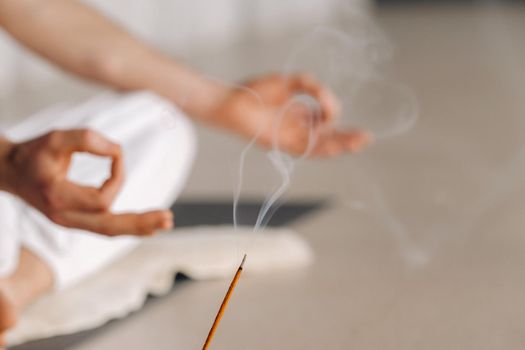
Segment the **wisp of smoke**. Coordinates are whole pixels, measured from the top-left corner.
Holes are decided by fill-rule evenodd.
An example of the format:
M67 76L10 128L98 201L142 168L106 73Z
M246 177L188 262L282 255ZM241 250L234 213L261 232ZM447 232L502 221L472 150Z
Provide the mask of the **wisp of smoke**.
M375 142L400 135L411 129L417 120L418 114L416 99L410 89L399 83L389 80L382 68L392 55L391 46L374 23L364 15L352 12L347 22L352 24L339 29L334 26L318 26L307 33L293 46L281 72L286 77L298 72L305 72L312 75L335 93L342 105L342 114L336 122L342 128L360 128L372 133ZM254 228L255 232L264 229L279 206L279 200L290 186L294 172L298 163L308 158L316 143L315 120L320 108L316 100L309 95L298 95L289 100L279 112L273 127L273 140L271 149L267 153L267 158L279 176L280 181L266 198L260 209ZM295 105L306 107L309 112L309 132L308 145L302 154L296 157L290 156L281 149L277 135L288 110ZM256 133L253 139L242 151L240 157L237 184L234 195L233 216L235 228L238 224L238 205L242 190L246 158L260 134ZM424 254L417 249L414 244L396 230L397 237L408 260L420 262L425 260ZM389 223L395 222L395 218L390 214ZM260 104L265 103L259 98Z

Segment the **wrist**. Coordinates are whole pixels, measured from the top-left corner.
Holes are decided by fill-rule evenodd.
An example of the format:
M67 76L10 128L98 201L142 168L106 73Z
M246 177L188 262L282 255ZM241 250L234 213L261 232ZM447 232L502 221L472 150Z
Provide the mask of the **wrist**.
M15 144L10 141L6 138L0 136L0 190L5 191L12 192L13 187L12 184L12 163L10 157L13 151Z
M126 73L112 74L113 86L127 90L148 89L168 99L195 120L208 124L216 124L216 111L229 93L231 89L220 83L206 77L178 62L172 58L153 50L145 50L140 55L140 67L133 66L117 70Z
M223 124L222 116L220 112L224 102L232 90L213 81L207 81L202 84L199 92L194 97L194 104L193 111L189 110L188 113L194 115L198 120L207 124L215 125L215 126Z
M198 73L180 64L171 58L153 53L153 62L150 66L151 71L147 76L152 83L150 89L169 99L186 113L197 121L207 124L216 124L217 111L231 89L220 83Z

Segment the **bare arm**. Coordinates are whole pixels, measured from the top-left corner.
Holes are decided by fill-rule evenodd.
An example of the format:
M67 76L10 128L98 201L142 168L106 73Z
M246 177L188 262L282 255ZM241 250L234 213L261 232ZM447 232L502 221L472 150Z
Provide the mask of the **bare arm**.
M306 74L295 74L290 76L272 75L247 82L244 89L226 88L207 79L137 40L94 10L74 0L0 0L0 23L15 39L58 66L74 74L120 90L150 90L171 100L196 120L224 128L248 138L257 137L260 144L267 147L276 141L281 149L299 155L309 148L311 136L316 140L312 155L327 157L361 149L369 140L367 134L357 130L344 130L337 128L333 122L338 114L338 102L328 89ZM108 210L112 200L119 188L122 171L118 166L121 151L101 136L88 130L69 130L50 133L17 145L0 138L0 190L16 194L48 216L53 221L65 226L87 229L109 235L128 234L149 234L157 230L171 227L171 214L168 210L138 214L113 215ZM108 183L99 189L79 187L68 182L66 176L71 156L75 151L86 151L113 157L114 172ZM306 93L315 98L321 108L289 108L296 95Z
M226 129L250 139L257 135L259 143L267 147L272 145L273 135L278 134L279 144L283 150L296 154L304 153L312 133L303 125L311 125L315 128L317 144L312 154L320 157L333 156L362 148L369 140L368 135L359 131L337 129L333 122L339 114L338 101L329 90L311 77L300 73L290 76L272 75L253 80L244 85L252 92L247 94L246 89L227 88L213 82L137 40L96 11L75 0L0 0L0 24L15 38L39 54L72 73L120 90L150 90L171 100L195 119ZM310 94L319 104L319 113L304 108L294 109L287 107L297 94ZM276 118L282 118L283 123L275 123ZM275 130L275 125L280 125L280 130Z
M196 119L204 120L212 116L211 110L225 94L224 89L213 83L168 57L137 40L96 11L75 0L0 0L0 23L13 37L26 46L69 72L120 90L128 90L145 89L153 91L171 100Z

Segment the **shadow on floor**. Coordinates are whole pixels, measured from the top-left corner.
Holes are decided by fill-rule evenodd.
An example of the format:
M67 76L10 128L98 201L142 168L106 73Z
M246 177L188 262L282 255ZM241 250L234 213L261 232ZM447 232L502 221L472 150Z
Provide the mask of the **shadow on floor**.
M227 200L205 201L194 200L180 201L173 205L171 209L175 213L176 227L185 227L203 225L229 225L233 224L233 216L232 199ZM277 209L271 217L268 226L273 227L279 227L288 225L300 218L310 213L322 209L327 203L327 201L321 200L312 200L308 201L288 201ZM238 225L254 226L256 222L262 204L262 200L242 200L238 206Z

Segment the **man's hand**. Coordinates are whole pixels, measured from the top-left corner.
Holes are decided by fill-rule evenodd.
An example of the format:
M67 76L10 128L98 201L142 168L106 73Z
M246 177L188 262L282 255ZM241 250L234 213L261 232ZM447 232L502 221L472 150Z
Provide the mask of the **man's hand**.
M123 161L120 147L94 131L82 129L83 130L53 131L45 135L23 143L11 145L5 155L5 189L21 198L44 214L52 221L63 226L91 231L110 236L129 234L134 235L152 235L156 230L172 228L172 214L168 211L156 211L140 214L112 214L109 209L122 184L124 177ZM72 157L75 152L83 152L105 157L110 157L112 161L111 175L100 188L81 186L68 181L67 176Z
M271 75L251 81L244 85L245 89L232 89L214 111L213 119L215 123L242 135L249 139L257 136L257 141L262 145L268 147L278 146L282 150L295 155L300 155L308 151L312 151L309 155L319 157L331 157L347 152L359 151L371 141L370 135L364 131L356 130L342 130L335 127L335 122L340 112L339 102L331 92L310 76L303 74L298 74L293 76ZM301 94L310 96L316 101L316 105L308 106L304 103L293 102L296 97Z

